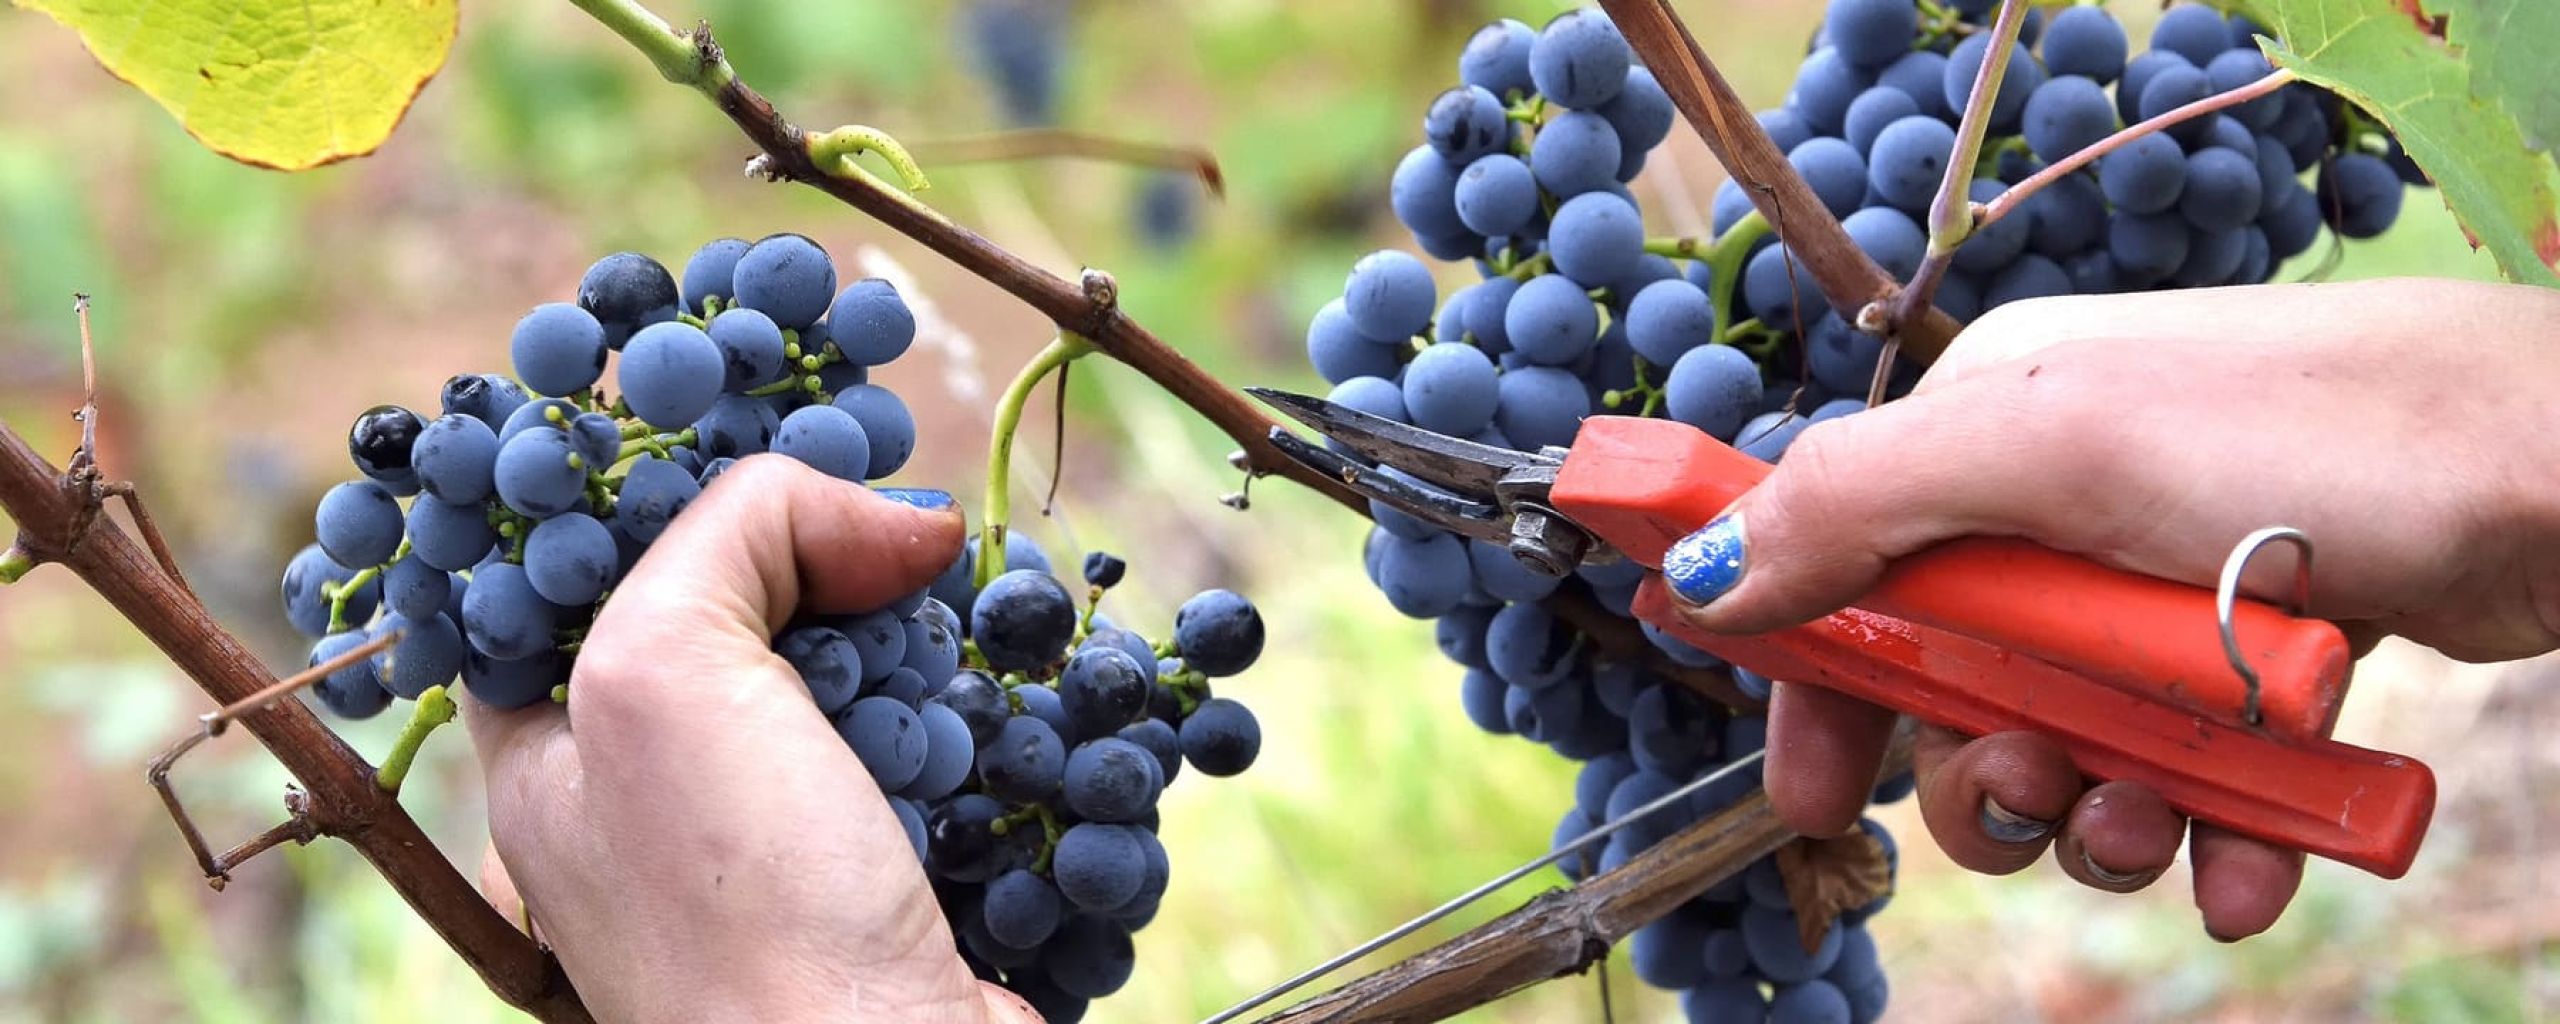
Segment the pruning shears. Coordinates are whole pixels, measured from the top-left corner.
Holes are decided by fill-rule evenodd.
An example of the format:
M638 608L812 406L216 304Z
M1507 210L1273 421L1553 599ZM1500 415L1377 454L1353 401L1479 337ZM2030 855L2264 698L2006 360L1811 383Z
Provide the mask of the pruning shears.
M1585 564L1629 559L1649 569L1632 608L1637 617L1730 663L1776 680L1827 687L1972 736L2024 729L2057 737L2087 776L2144 783L2188 817L2395 879L2410 868L2433 814L2436 780L2419 760L2331 740L2353 659L2336 626L2244 599L2218 618L2216 591L2129 573L2021 540L1973 537L1900 559L1857 606L1800 626L1757 635L1714 635L1685 626L1658 574L1665 549L1697 529L1766 476L1771 467L1682 422L1599 415L1584 420L1571 447L1524 452L1462 440L1302 395L1252 388L1251 393L1362 458L1351 458L1275 426L1270 438L1283 453L1364 495L1459 535L1505 546L1522 564L1556 577ZM1409 473L1417 487L1370 464Z

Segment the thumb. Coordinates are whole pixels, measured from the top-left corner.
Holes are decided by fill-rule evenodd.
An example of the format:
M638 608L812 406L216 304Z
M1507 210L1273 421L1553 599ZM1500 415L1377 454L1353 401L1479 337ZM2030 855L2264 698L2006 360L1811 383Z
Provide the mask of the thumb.
M1769 476L1704 527L1667 550L1662 569L1688 623L1715 633L1758 633L1800 624L1846 607L1871 588L1892 561L1948 539L1976 535L2026 535L2050 546L2073 548L2094 532L2114 528L2106 511L2089 509L2085 496L2097 477L2126 460L2107 443L2110 430L2068 410L2078 385L2053 378L2086 376L2063 372L2057 360L2035 372L1992 367L1872 410L1814 425L1798 437Z

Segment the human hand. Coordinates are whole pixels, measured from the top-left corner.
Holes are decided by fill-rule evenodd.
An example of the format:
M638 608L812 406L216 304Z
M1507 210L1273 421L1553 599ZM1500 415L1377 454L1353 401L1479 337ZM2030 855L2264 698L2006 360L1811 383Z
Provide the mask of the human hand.
M2397 280L2035 300L2003 306L1970 326L1907 399L1806 430L1768 479L1729 509L1716 540L1744 552L1738 577L1690 588L1687 621L1710 632L1758 632L1812 620L1857 600L1892 560L1949 539L1977 535L2017 536L2127 570L2208 587L2238 538L2272 522L2300 527L2321 546L2309 613L2341 622L2361 654L2383 635L2399 635L2467 661L2519 659L2560 647L2560 489L2542 424L2560 387L2560 359L2543 350L2560 318L2560 293L2528 287ZM2170 867L2186 822L2144 786L2119 782L2088 788L2057 741L2025 732L1970 739L1924 726L1915 754L1923 819L1953 861L1980 872L2014 873L2051 848L2065 873L2095 888L2139 890ZM1895 720L1891 712L1814 687L1779 685L1773 701L1767 775L1777 813L1806 834L1835 835L1855 825ZM2191 840L2196 899L2209 934L2229 942L2270 928L2300 883L2301 855L2199 824ZM2291 565L2267 558L2243 581L2246 593L2276 602L2291 599Z
M958 555L965 526L957 508L936 491L910 505L819 474L782 457L755 456L727 470L643 557L598 617L575 667L566 708L548 702L509 712L468 700L465 714L486 775L496 862L487 887L502 906L516 895L599 1021L1037 1021L1016 996L977 982L961 960L904 831L863 767L817 708L795 671L768 647L772 634L797 611L850 612L882 607L923 587Z

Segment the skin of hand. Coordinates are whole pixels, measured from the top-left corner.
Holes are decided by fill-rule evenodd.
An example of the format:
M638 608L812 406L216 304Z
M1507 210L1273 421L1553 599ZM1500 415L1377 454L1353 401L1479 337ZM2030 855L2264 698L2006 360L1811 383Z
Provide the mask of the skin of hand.
M900 824L869 776L768 641L796 611L849 612L878 608L923 587L958 554L965 528L960 510L939 492L874 492L768 454L743 460L722 475L641 559L599 616L574 667L568 701L503 712L467 699L464 713L487 778L493 851L483 871L486 892L515 921L518 899L599 1021L802 1021L1037 1022L1027 1003L974 977L963 963Z
M2361 653L2394 634L2468 662L2516 659L2560 648L2560 478L2547 425L2560 410L2560 292L2527 287L2406 279L2032 300L2000 307L1966 329L1907 398L1805 430L1766 481L1726 510L1708 551L1739 552L1740 571L1721 593L1691 593L1682 614L1705 631L1749 634L1812 620L1856 601L1892 560L1949 539L1978 535L2021 537L2131 571L2211 588L2229 551L2245 533L2276 522L2302 528L2318 546L2310 614L2338 621ZM2171 867L2186 821L2142 785L2114 782L2087 789L2062 746L2045 736L2011 732L1972 740L1924 726L1914 753L1923 818L1950 859L1979 872L2010 873L2030 865L2049 845L2064 872L2095 888L2129 893ZM1767 775L1776 812L1801 833L1833 836L1855 826L1895 721L1891 712L1816 687L1779 684L1772 706ZM2200 824L2191 834L2196 899L2209 935L2230 942L2272 927L2299 884L2302 856ZM2293 561L2277 555L2254 562L2243 589L2278 605L2291 600Z

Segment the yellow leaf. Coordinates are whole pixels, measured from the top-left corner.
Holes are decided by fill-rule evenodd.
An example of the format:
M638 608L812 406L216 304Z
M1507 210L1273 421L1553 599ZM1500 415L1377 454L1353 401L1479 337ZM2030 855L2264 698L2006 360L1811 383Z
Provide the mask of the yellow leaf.
M77 32L102 66L157 101L206 147L243 163L289 171L305 169L372 152L388 137L418 93L446 60L458 23L458 0L13 0L47 14Z

